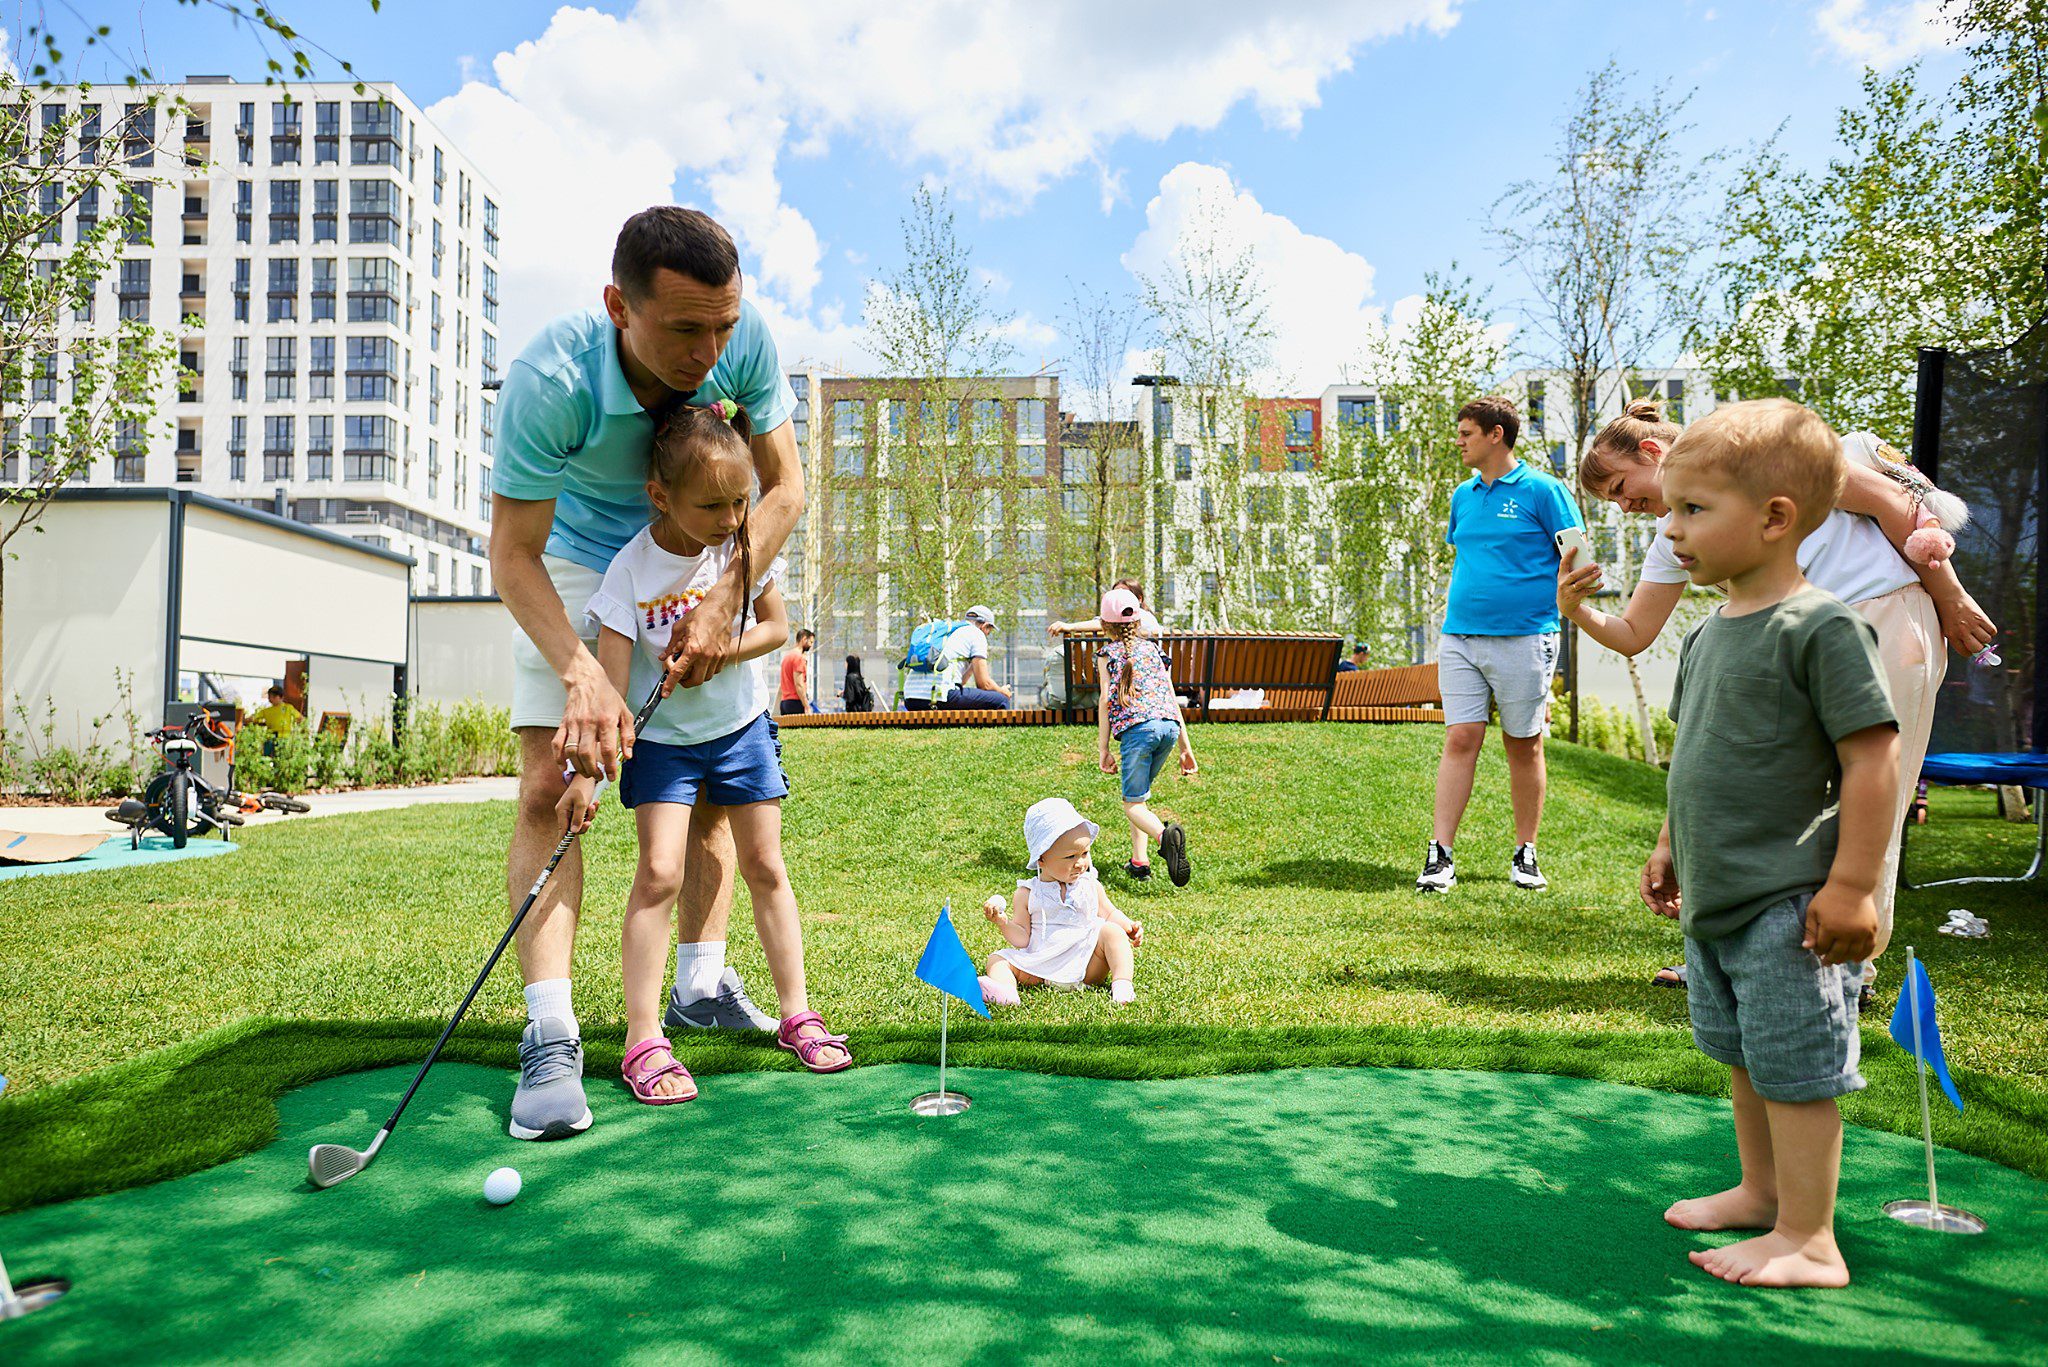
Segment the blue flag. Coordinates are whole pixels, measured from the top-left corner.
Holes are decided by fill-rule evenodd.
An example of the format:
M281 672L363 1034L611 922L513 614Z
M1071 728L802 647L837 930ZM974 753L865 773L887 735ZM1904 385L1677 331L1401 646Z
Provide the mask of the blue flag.
M960 999L986 1018L990 1017L974 965L950 919L950 901L941 910L915 971L915 977L942 991Z
M1911 959L1908 981L1901 986L1889 1029L1892 1038L1910 1053L1914 1051L1915 1004L1918 1010L1919 1052L1933 1072L1947 1096L1960 1112L1965 1106L1948 1071L1936 1019L1934 991L1922 962L1916 957Z

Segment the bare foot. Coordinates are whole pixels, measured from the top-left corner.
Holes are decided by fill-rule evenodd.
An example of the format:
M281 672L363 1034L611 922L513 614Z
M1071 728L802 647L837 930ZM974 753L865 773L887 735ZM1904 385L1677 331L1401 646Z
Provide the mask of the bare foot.
M1802 1244L1774 1231L1720 1248L1689 1253L1689 1260L1720 1279L1747 1286L1840 1288L1849 1284L1849 1273L1830 1232L1817 1235Z
M1777 1212L1775 1200L1739 1185L1733 1188L1706 1197L1681 1200L1671 1205L1663 1215L1667 1223L1682 1229L1709 1231L1736 1229L1770 1229L1776 1224Z

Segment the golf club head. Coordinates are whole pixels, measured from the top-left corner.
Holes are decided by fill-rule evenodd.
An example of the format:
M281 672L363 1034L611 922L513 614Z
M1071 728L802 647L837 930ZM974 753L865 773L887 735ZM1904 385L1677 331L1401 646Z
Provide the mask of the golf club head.
M338 1144L324 1143L313 1146L309 1151L309 1179L316 1188L329 1188L355 1175L367 1167L372 1155Z

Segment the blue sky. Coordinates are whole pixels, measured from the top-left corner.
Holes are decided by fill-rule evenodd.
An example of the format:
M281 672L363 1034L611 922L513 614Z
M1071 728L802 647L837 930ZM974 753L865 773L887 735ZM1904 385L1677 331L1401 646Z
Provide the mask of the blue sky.
M568 9L520 0L487 3L332 0L279 8L368 77L396 81L479 162L504 199L508 343L515 349L547 314L595 301L618 219L664 195L717 212L739 238L753 288L789 356L862 369L861 300L871 278L898 260L898 220L924 178L953 190L964 235L1015 325L1016 360L1031 369L1066 353L1059 326L1070 279L1127 293L1137 271L1164 259L1197 199L1219 207L1266 267L1286 369L1302 393L1320 389L1378 319L1454 260L1489 290L1499 317L1511 321L1519 292L1482 228L1488 206L1505 182L1537 173L1576 88L1607 58L1695 93L1693 146L1750 146L1779 127L1796 162L1825 161L1838 107L1855 99L1861 66L1920 59L1931 82L1946 84L1959 62L1929 18L1935 0L1637 0L1301 0L1279 18L1220 3L1098 5L994 0L974 6L775 5L768 0L644 0ZM214 11L147 0L138 9L149 62L159 74L261 75L261 52ZM138 10L105 19L133 39Z

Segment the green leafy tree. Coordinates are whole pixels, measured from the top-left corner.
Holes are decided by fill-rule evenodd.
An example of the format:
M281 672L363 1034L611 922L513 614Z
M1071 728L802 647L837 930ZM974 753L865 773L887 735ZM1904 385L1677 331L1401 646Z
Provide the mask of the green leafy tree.
M1173 534L1188 531L1189 557L1175 557L1181 573L1214 583L1215 592L1195 592L1188 614L1194 626L1240 627L1256 621L1254 545L1246 502L1246 459L1257 433L1245 419L1257 395L1255 380L1272 372L1275 331L1265 276L1249 246L1235 239L1216 205L1200 204L1165 268L1141 278L1142 307L1157 340L1158 369L1176 374L1181 385L1174 395L1175 431L1162 437L1166 447L1190 446L1193 467L1185 496L1193 501L1165 519ZM1161 489L1161 497L1180 499L1181 489Z
M1362 369L1376 390L1376 411L1363 423L1340 422L1324 448L1320 469L1337 541L1331 576L1336 599L1348 607L1351 632L1384 660L1422 660L1427 654L1446 597L1452 553L1444 541L1451 493L1467 475L1456 447L1457 411L1464 403L1493 389L1505 364L1504 347L1490 327L1485 300L1463 275L1426 276L1422 307L1411 325L1379 332L1366 345Z
M1138 313L1131 300L1071 282L1061 325L1070 349L1063 376L1063 395L1088 409L1092 419L1066 428L1061 441L1062 465L1059 498L1052 507L1059 601L1091 602L1119 577L1139 574L1148 562L1146 513L1150 465L1141 459L1134 392L1124 379L1124 367L1137 334Z

